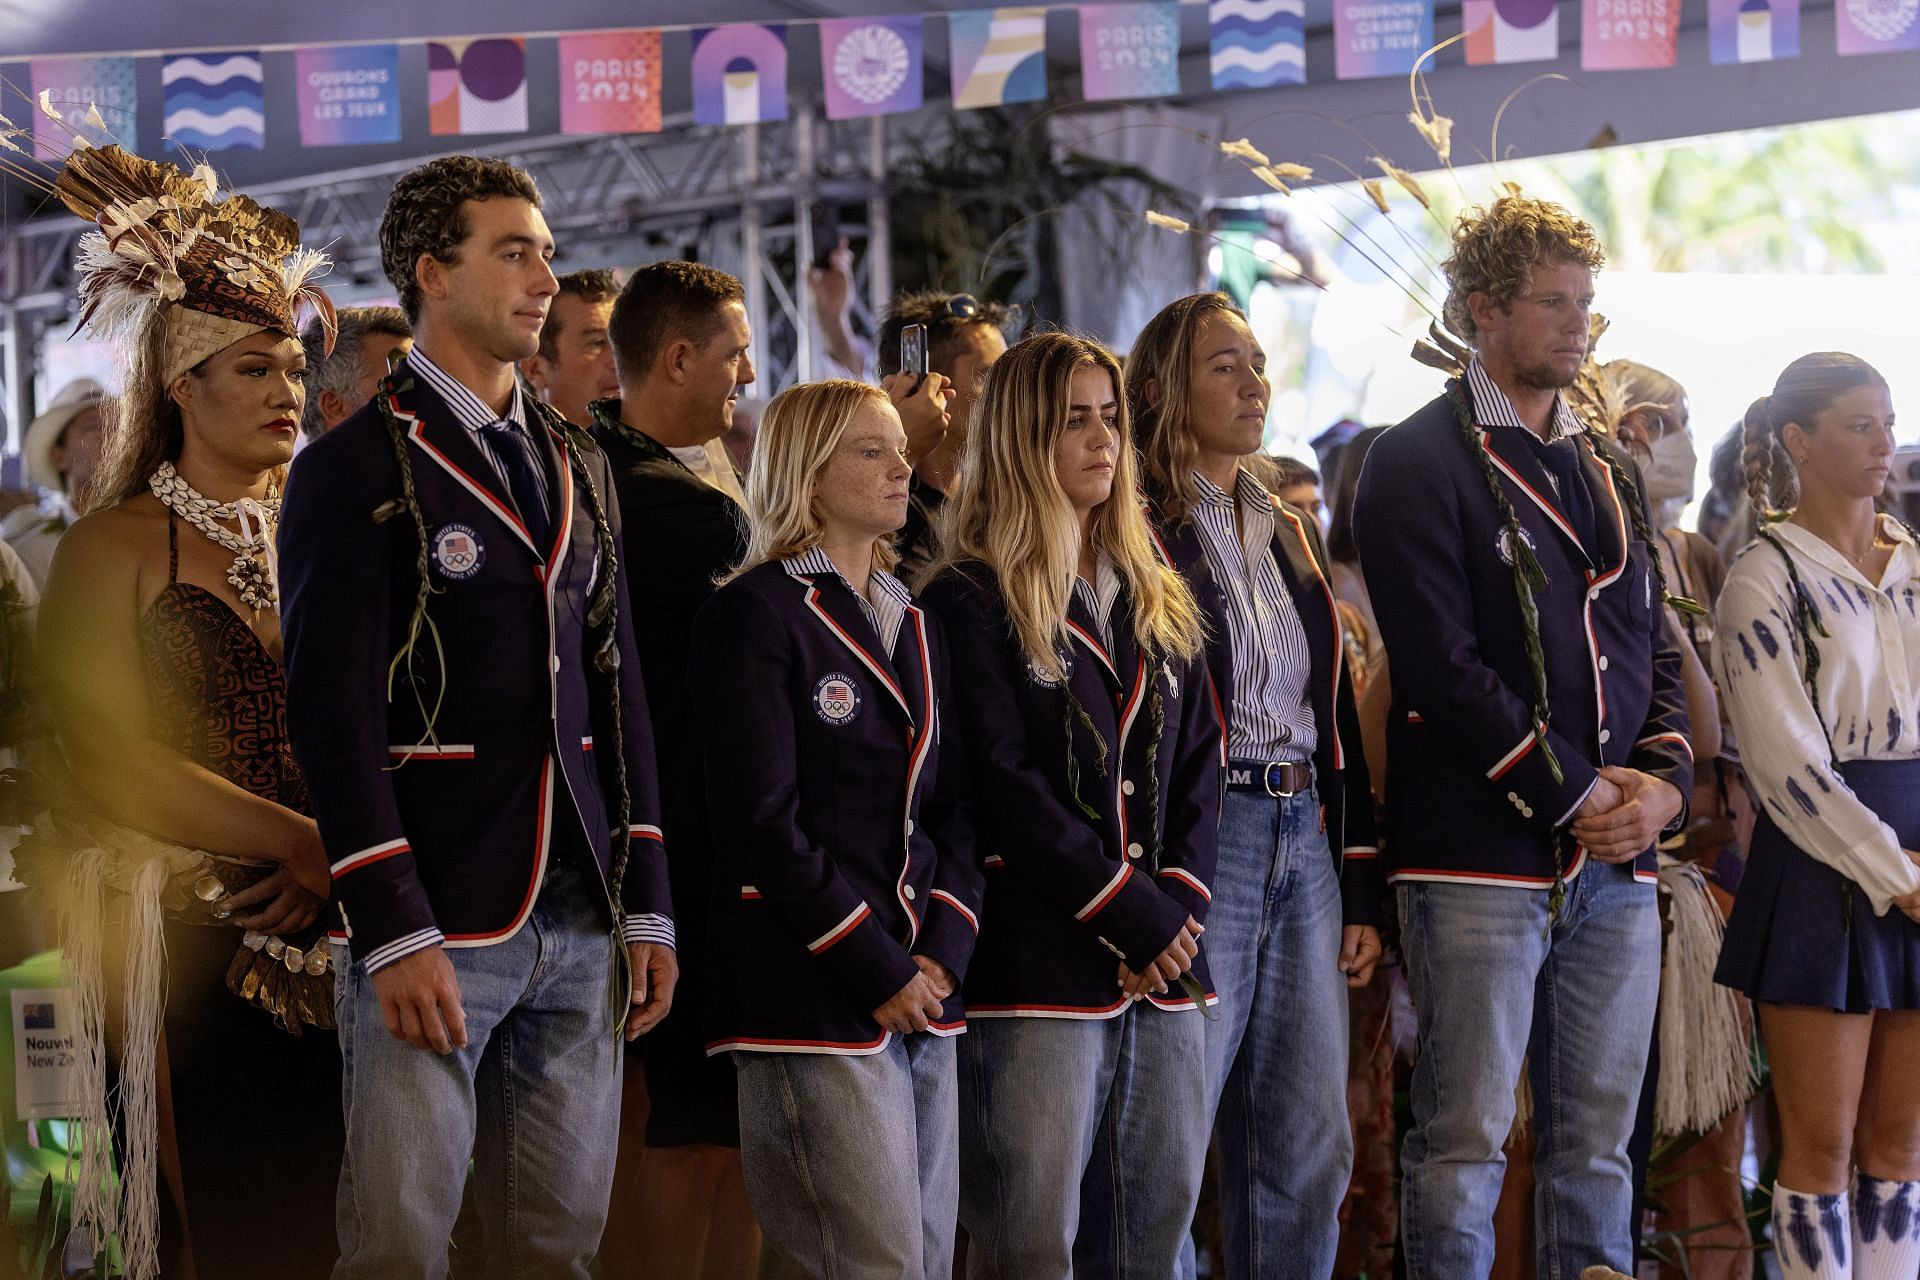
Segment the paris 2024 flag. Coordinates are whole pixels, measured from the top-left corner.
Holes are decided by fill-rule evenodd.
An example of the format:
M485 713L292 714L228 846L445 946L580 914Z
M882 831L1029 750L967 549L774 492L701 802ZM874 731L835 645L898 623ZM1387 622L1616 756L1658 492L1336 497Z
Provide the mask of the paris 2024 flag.
M1559 52L1558 0L1463 0L1463 22L1468 65L1492 65L1557 59Z
M819 28L827 117L835 120L897 113L918 108L923 102L922 20L916 17L830 19L822 21Z

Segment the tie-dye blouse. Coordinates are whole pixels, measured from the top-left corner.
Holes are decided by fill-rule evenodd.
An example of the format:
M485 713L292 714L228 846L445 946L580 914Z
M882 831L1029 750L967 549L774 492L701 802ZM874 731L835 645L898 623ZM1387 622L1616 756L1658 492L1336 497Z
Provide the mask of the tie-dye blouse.
M1832 766L1836 761L1920 759L1920 550L1900 523L1883 517L1882 532L1898 544L1879 583L1873 583L1828 543L1790 521L1775 526L1775 534L1791 555L1812 607L1819 664L1816 682L1820 714L1817 719L1803 676L1805 654L1794 617L1788 569L1778 549L1759 541L1748 546L1733 565L1717 603L1714 650L1719 682L1749 779L1770 817L1797 847L1852 879L1868 893L1877 913L1884 914L1893 898L1920 889L1920 870L1906 857L1893 831L1854 795Z

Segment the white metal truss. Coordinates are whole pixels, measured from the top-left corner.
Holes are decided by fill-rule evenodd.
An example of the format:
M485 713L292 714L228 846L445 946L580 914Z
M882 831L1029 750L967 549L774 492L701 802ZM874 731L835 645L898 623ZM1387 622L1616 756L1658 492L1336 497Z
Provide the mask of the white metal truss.
M817 203L833 206L855 251L858 312L868 324L891 293L885 175L889 158L887 121L880 118L831 123L801 109L790 121L733 127L701 127L682 116L658 134L560 136L473 149L509 161L534 176L559 248L556 270L635 265L671 257L691 257L737 274L745 286L762 396L807 377L814 364L814 336L806 271L815 256L811 210ZM9 427L8 453L18 452L21 431L33 412L34 353L42 332L71 312L73 251L87 225L64 213L18 224L0 249L0 381ZM341 305L393 292L380 267L378 226L393 181L421 161L415 158L249 188L247 194L296 218L305 243L329 249L335 263L328 290Z

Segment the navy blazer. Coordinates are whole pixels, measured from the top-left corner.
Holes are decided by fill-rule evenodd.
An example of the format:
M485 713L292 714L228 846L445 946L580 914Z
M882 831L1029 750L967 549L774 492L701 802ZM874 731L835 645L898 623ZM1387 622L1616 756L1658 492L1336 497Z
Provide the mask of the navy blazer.
M710 1054L732 1050L861 1054L881 1051L891 1038L870 1015L917 975L916 953L938 961L964 982L980 924L981 872L976 860L963 771L941 763L947 658L939 626L911 605L890 657L846 581L833 572L797 577L776 561L757 566L718 591L695 620L691 681L704 701L700 724L715 851L707 1003ZM930 1029L946 1036L965 1030L958 989Z
M402 363L372 403L303 450L291 472L278 537L286 655L288 733L311 793L340 908L336 931L370 972L432 945L483 946L510 938L526 921L551 857L587 854L603 896L610 873L616 806L611 759L594 750L613 730L605 677L591 674L586 616L590 589L601 569L587 494L577 491L572 445L544 406L530 408L534 436L545 446L555 499L551 544L535 548L488 456L439 395ZM617 644L620 735L625 753L632 849L623 884L627 915L670 914L652 739L621 562ZM407 636L422 553L412 519L395 504L402 484L384 413L403 424L417 499L425 518L434 638L422 634L409 672L388 670ZM604 459L596 450L579 455L618 540L620 514ZM439 699L431 742L426 721Z
M1318 526L1276 499L1272 553L1307 637L1311 668L1306 687L1318 731L1313 761L1324 826L1339 871L1345 924L1378 927L1382 924L1384 891L1370 779L1363 753L1356 703L1346 668L1339 617L1325 567L1327 559ZM1192 518L1172 525L1153 514L1164 554L1185 576L1208 618L1208 663L1220 701L1223 730L1232 704L1233 675L1230 632L1223 615L1225 595L1216 583L1202 543L1203 532Z
M663 446L640 432L619 427L620 400L595 401L594 437L605 454L621 509L623 562L633 603L634 631L659 760L663 830L670 841L669 870L681 956L675 1010L691 1011L696 1003L712 858L704 778L694 721L704 713L705 697L687 680L694 618L714 593L716 580L739 563L745 553L747 533L743 511L730 496L698 477Z
M975 561L943 569L921 593L921 601L945 626L953 652L954 705L963 732L982 826L986 895L982 934L966 988L968 1016L1116 1016L1129 1004L1117 987L1118 957L1139 973L1172 942L1189 915L1204 924L1211 896L1223 778L1222 736L1203 661L1166 660L1152 665L1135 641L1126 592L1113 604L1111 653L1076 592L1068 616L1067 683L1094 726L1074 725L1071 748L1078 773L1077 790L1069 781L1066 701L1059 688L1035 675L1014 637L995 574ZM1160 692L1164 726L1150 773L1150 688ZM1192 999L1177 985L1152 1001L1163 1008L1192 1008ZM1193 970L1212 1000L1203 945Z
M1533 686L1509 548L1483 465L1464 439L1451 401L1443 395L1382 436L1369 454L1359 484L1354 526L1367 585L1391 665L1393 699L1388 728L1387 855L1389 878L1540 886L1553 881L1553 858L1546 835L1575 811L1604 765L1628 766L1662 778L1690 796L1692 764L1679 652L1666 626L1650 547L1635 537L1627 503L1595 449L1615 447L1576 437L1596 509L1597 545L1584 546L1555 502L1547 475L1519 426L1483 427L1493 469L1548 580L1536 597L1549 700L1547 739L1564 776L1556 782L1533 734ZM1651 847L1635 863L1635 877L1652 882L1656 865ZM1577 847L1565 873L1577 875L1586 857Z

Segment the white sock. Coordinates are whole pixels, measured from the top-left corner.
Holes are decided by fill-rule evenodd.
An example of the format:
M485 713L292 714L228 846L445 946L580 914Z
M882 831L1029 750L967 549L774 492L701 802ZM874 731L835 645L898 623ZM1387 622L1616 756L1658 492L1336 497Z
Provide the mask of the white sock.
M1854 1280L1913 1280L1920 1272L1920 1182L1904 1182L1879 1179L1856 1171L1853 1182Z
M1818 1195L1793 1191L1777 1183L1773 1190L1772 1218L1774 1247L1780 1263L1782 1280L1849 1280L1852 1276L1848 1200L1846 1194Z

